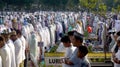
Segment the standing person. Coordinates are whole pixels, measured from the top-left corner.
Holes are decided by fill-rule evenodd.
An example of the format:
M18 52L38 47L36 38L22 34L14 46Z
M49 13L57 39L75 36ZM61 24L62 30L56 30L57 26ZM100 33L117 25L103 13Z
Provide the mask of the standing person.
M17 35L20 40L21 40L22 44L22 64L21 62L22 67L24 67L25 54L25 50L26 46L25 48L26 44L26 41L22 34L20 30L16 30Z
M18 28L17 18L16 17L12 19L12 25L13 29L17 30Z
M5 39L6 43L10 49L11 57L10 55L11 59L11 67L16 67L15 54L15 47L11 39L10 38L10 33L7 33L3 34L3 35Z
M83 23L81 21L77 21L76 23L75 30L80 33L83 34L84 34L83 27Z
M79 67L79 63L78 65L79 61L79 57L78 59L77 54L79 46L83 46L82 42L83 44L83 35L77 32L74 32L72 39L73 39L72 44L73 42L73 46L77 47L70 58L66 60L65 59L65 64L70 65L73 67ZM86 57L85 58L87 61ZM89 66L90 66L90 65L89 64Z
M114 56L113 55L114 67L120 67L120 35L117 39L117 43L118 49Z
M117 45L117 39L120 35L120 31L114 34L115 35L112 34L111 36L114 40L115 42L111 50L114 55L114 51L116 53L117 48L118 50Z
M5 44L5 40L3 36L0 36L0 55L2 59L2 67L11 67L11 63L10 52L9 47Z
M79 63L78 67L89 67L89 64L84 57L88 54L88 50L86 46L80 46L78 49L78 51L77 56L78 56L80 61L79 61L78 65Z
M88 23L87 27L87 31L88 33L92 33L92 28Z
M113 33L115 34L111 34L111 37L113 41L112 45L113 44L111 48L111 54L112 52L111 60L113 63L113 67L115 63L113 59L115 55L118 50L117 41L117 39L120 35L120 31L118 32Z
M72 44L73 42L73 37L75 36L73 36L75 32L78 32L74 30L73 31L69 31L68 34L69 38L71 42Z
M18 37L15 31L13 31L11 35L11 40L13 41L15 48L15 55L16 63L16 67L23 67L21 66L22 60L22 43L20 39Z
M63 36L65 37L62 37L61 41L65 47L66 49L65 54L65 58L70 58L71 57L73 52L74 52L75 48L76 47L73 47L68 36ZM72 66L64 64L63 67L72 67Z

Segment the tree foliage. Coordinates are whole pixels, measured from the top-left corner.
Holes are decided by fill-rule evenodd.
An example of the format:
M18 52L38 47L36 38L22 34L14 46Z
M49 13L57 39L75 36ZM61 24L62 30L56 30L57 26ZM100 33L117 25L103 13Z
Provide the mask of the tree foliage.
M107 6L103 3L99 4L99 7L98 7L100 11L106 11L107 10Z
M33 6L30 4L37 4L38 6L38 8L45 9L54 9L59 10L60 9L67 10L65 9L74 10L80 9L78 8L81 7L81 9L92 11L102 11L111 10L111 12L114 7L115 10L119 10L120 0L0 0L0 7L4 7L6 3L6 7L8 5L17 6L24 7L28 7L32 8L29 6Z

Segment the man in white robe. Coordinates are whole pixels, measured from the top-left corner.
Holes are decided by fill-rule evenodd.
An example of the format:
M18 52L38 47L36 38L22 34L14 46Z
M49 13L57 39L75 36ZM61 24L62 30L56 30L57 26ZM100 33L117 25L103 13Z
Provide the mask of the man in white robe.
M0 55L2 59L2 67L11 67L11 60L10 55L10 51L9 47L5 44L5 40L4 37L0 36Z
M5 40L7 45L10 49L11 57L10 55L11 61L11 67L16 67L15 54L15 47L11 39L10 38L10 34L7 34L7 33L3 35L5 38Z
M12 38L15 48L15 55L16 63L16 67L21 67L21 65L20 65L22 62L22 42L21 41L16 34L16 32L13 32L11 35L11 40Z
M17 35L20 40L21 40L22 44L22 63L24 66L25 54L26 42L25 38L23 36L21 31L20 30L16 30Z

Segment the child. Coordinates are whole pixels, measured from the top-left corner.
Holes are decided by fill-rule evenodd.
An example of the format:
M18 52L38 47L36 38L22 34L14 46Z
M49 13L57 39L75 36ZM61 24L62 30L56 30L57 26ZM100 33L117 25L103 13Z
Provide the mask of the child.
M88 50L86 46L79 46L77 56L78 56L80 61L79 62L77 66L82 67L89 67L89 63L85 60L85 56L88 54Z
M68 36L65 36L61 38L61 41L66 49L65 54L65 58L70 58L71 57L73 53L76 48L72 46L71 42ZM65 64L63 64L63 67L72 67L72 66Z

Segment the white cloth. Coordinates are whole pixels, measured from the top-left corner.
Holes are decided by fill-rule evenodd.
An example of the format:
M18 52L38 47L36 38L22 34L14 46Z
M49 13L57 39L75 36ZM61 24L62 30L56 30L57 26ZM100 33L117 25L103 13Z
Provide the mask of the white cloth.
M41 42L43 42L43 47L45 47L45 46L44 44L45 40L43 29L39 29L39 34L41 38ZM44 57L44 51L46 50L42 49L42 57Z
M120 60L120 48L117 53L115 55L118 60ZM114 67L120 67L120 64L114 63Z
M36 67L38 67L37 61L35 59L33 55L33 54L30 53L30 57L35 66Z
M60 38L59 34L62 33L63 33L63 28L61 23L59 22L56 23L56 30L57 34L56 38L57 36L59 41L60 39Z
M48 47L50 44L50 33L48 28L46 27L47 39L48 42L47 43Z
M22 43L22 59L24 62L25 58L25 54L26 42L25 38L22 36L21 35L20 39Z
M64 32L63 31L62 24L59 22L57 22L56 27L57 29L56 30L60 33Z
M117 32L120 31L120 20L116 20L115 23L115 28Z
M0 55L0 67L2 67L2 59Z
M46 33L46 29L44 27L42 31L43 32L43 36L42 34L44 41L44 46L47 47L47 42L48 42L47 38L47 34L49 33Z
M19 67L19 65L22 61L22 43L20 39L19 38L14 42L15 48L15 55L16 63L16 67Z
M26 37L26 39L28 39L27 30L25 26L22 26L22 35Z
M10 49L11 57L11 67L16 67L15 54L15 47L12 41L10 40L8 40L7 44Z
M0 49L0 55L2 59L2 67L11 67L11 57L10 59L11 54L9 53L11 53L9 48L6 44L1 48Z
M65 52L66 50L66 49L63 44L64 43L60 43L56 51L57 52Z
M72 46L68 47L67 47L65 52L65 56L66 58L70 58L71 57L73 52L75 51L76 47Z
M37 60L38 56L38 42L35 32L31 34L30 47L30 55L31 59L35 65L37 67L38 67L37 62L38 58Z
M75 30L80 33L83 34L84 33L83 30L82 26L81 26L77 23L75 28L72 30Z
M38 43L35 33L32 33L31 35L31 39L30 48L30 52L33 56L36 61L37 59L37 51Z
M117 44L117 43L116 41L111 50L111 52L114 52L114 50Z
M67 47L65 53L65 58L70 58L71 57L73 53L76 48L77 47L69 46L71 47ZM72 67L72 66L65 64L64 63L62 67Z
M50 28L51 40L52 47L55 43L55 35L56 25L54 24L55 25L51 25Z

